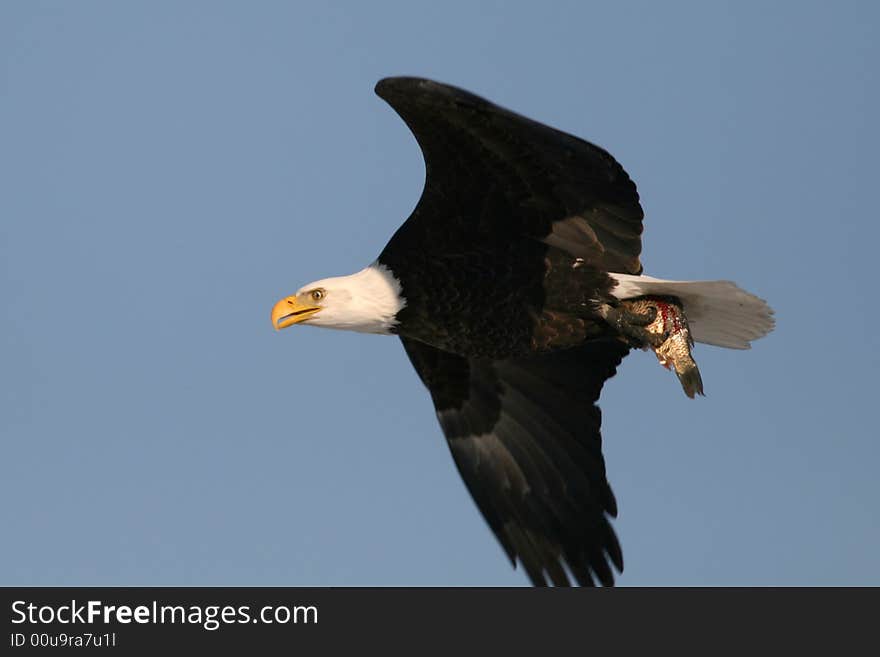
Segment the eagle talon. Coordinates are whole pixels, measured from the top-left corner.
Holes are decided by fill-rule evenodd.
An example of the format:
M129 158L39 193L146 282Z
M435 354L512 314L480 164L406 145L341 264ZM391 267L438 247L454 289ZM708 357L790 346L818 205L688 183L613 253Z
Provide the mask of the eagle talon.
M642 327L646 327L652 324L655 320L657 316L657 308L653 306L649 306L643 313L638 313L627 310L623 310L623 317L630 325Z
M645 328L653 323L657 315L657 309L652 306L643 313L636 313L620 307L609 307L605 316L606 321L621 334L630 346L637 348L644 348L648 347L659 348L669 336L669 332L655 333L649 331Z

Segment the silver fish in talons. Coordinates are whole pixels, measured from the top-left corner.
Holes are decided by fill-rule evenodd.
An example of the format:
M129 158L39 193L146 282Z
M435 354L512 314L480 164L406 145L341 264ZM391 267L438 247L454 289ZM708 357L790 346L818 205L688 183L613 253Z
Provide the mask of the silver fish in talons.
M630 312L640 315L646 315L652 307L656 312L655 320L643 328L648 332L655 335L667 335L666 339L658 346L653 349L661 365L674 371L680 382L686 395L692 399L697 394L704 395L702 379L697 365L691 353L694 343L691 337L686 316L681 305L672 299L648 296L625 301L624 304Z

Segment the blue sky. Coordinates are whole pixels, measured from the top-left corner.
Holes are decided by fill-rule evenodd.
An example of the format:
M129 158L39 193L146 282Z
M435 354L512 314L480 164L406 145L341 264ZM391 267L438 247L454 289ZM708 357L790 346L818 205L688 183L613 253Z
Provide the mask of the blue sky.
M0 583L50 585L522 585L526 576L511 569L459 480L429 402L396 339L303 328L274 333L267 318L273 302L312 279L353 272L373 260L419 197L424 175L420 153L405 125L371 90L381 76L411 73L450 82L608 148L636 180L646 212L643 260L648 274L670 278L732 278L775 306L779 328L748 353L697 347L707 398L690 401L651 354L631 354L603 393L605 456L621 513L616 525L627 562L621 585L880 585L880 448L876 423L878 353L876 279L880 11L875 3L314 2L13 2L0 3L0 349Z

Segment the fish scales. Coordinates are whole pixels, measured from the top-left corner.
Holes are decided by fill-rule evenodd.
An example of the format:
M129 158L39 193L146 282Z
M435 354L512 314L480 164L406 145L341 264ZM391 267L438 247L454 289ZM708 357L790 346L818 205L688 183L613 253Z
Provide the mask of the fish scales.
M656 312L655 320L643 328L653 335L667 335L666 339L658 346L653 349L661 365L674 371L680 382L686 395L692 399L697 394L704 395L702 379L697 365L691 353L694 344L684 310L680 303L673 299L648 296L622 302L630 312L643 316L653 308Z

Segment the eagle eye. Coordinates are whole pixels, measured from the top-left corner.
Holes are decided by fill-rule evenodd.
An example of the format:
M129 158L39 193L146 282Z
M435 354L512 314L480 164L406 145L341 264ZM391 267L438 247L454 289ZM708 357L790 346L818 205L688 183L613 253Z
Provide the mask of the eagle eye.
M324 290L320 289L316 289L311 292L311 298L316 302L321 300L324 298L325 294Z

